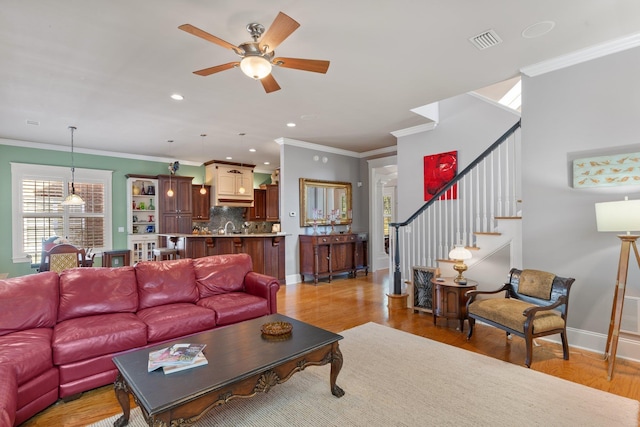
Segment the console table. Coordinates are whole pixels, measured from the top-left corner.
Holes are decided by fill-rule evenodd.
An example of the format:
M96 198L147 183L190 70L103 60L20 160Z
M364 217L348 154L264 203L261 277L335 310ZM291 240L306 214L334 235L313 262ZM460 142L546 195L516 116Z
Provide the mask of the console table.
M454 277L441 278L431 278L433 297L433 320L436 325L437 316L454 319L459 319L460 331L463 331L464 321L467 317L466 304L468 299L465 295L467 291L477 289L478 282L471 280L467 280L466 284L461 284L454 282Z
M348 273L355 277L356 270L363 269L368 272L366 245L366 236L362 236L352 233L346 234L306 235L299 235L300 263L300 274L304 283L305 275L312 276L317 285L319 277L327 277L330 283L333 275Z

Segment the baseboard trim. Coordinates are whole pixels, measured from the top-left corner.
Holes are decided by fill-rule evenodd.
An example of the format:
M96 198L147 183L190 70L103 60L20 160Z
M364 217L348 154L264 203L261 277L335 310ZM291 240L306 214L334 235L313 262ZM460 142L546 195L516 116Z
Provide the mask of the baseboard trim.
M604 350L606 347L607 335L573 328L567 328L567 337L570 348L587 350L602 355L604 360ZM640 342L629 338L620 337L618 343L616 358L625 359L640 362ZM540 339L561 344L559 335L550 336L541 338Z

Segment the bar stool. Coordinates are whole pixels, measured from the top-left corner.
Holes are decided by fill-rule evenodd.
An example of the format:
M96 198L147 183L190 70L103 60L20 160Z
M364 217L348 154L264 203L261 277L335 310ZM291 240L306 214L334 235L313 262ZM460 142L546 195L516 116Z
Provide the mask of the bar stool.
M168 260L172 260L177 258L177 251L175 248L171 248L163 247L164 248L159 248L153 249L153 253L154 261L161 261L166 259Z

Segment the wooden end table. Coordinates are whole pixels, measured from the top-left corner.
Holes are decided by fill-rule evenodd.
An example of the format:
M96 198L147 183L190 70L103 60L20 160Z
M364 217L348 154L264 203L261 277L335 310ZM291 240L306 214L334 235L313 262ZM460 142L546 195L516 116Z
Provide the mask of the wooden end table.
M467 291L477 289L478 282L467 279L466 284L461 284L454 282L454 277L431 278L433 297L433 320L435 325L438 316L453 319L459 319L459 328L462 333L464 326L464 321L467 317L466 304L468 299L465 295Z

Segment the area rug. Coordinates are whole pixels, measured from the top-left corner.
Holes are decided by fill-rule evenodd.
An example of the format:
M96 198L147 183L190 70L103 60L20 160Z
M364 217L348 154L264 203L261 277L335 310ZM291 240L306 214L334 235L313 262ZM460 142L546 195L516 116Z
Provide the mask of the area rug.
M329 365L308 368L296 374L289 381L250 399L237 399L215 408L195 426L247 426L251 427L282 426L546 426L637 426L639 402L577 384L525 368L373 323L369 323L342 332L344 339L339 343L345 361L336 383L346 391L342 398L335 398L329 391ZM129 426L146 427L140 411L137 407L132 413ZM97 427L111 427L118 415L93 425Z

